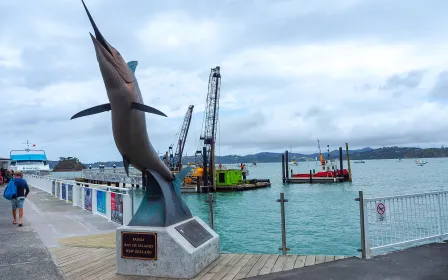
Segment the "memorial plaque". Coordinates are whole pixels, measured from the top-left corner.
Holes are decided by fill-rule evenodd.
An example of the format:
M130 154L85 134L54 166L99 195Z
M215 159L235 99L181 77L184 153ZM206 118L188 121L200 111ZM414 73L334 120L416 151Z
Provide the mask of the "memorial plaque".
M186 239L196 248L207 241L213 237L204 227L195 220L192 220L176 227L175 227L178 232Z
M130 259L153 260L157 260L157 233L137 232L122 232L121 237L121 257L125 259Z

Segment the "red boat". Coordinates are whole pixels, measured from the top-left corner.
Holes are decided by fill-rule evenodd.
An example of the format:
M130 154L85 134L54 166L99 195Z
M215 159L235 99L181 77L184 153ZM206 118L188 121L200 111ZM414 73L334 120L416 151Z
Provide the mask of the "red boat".
M349 172L346 168L341 171L337 164L337 160L333 159L324 160L321 152L320 151L320 146L318 140L319 150L319 154L320 168L317 172L312 174L312 178L337 178L338 180L333 181L349 181ZM300 173L298 174L290 174L291 178L310 178L310 173Z

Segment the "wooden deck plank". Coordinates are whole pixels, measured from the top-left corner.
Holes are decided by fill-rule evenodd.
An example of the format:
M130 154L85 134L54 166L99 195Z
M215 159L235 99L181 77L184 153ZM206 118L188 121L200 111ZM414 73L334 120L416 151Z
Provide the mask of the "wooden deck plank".
M193 280L234 280L277 272L290 270L296 268L318 264L346 258L345 256L309 256L266 254L221 254L218 258L197 275ZM65 246L57 248L51 248L50 251L57 263L68 280L132 280L175 280L177 279L134 276L116 275L116 250L105 248L93 248L81 247Z
M94 263L95 264L94 268L86 270L83 270L71 276L76 280L79 279L96 279L100 276L106 273L112 266L115 271L115 264L114 260L116 256L115 255L111 255Z
M310 266L315 264L316 256L312 255L307 255L306 258L305 265L303 266Z
M287 255L280 255L278 258L271 271L272 273L274 272L278 272L282 271L284 266L287 259Z
M295 261L294 268L299 268L304 267L306 259L306 256L297 256L296 263Z
M265 264L268 260L270 255L264 254L258 259L258 260L249 272L246 277L252 277L258 275L260 271L264 266Z
M260 271L258 275L262 275L269 274L273 268L276 262L279 257L279 255L270 255L269 258L263 267Z
M220 280L225 277L232 268L241 260L244 255L239 254L241 255L236 255L225 265L213 276L211 280Z
M227 254L221 262L220 262L215 266L207 273L202 277L201 276L200 280L211 280L224 266L230 262L232 258L236 256L236 254Z
M294 267L294 265L298 256L294 255L288 255L287 258L286 262L283 268L283 271L292 270Z
M214 267L225 258L225 254L221 254L219 257L208 266L196 276L193 278L191 279L194 280L198 280L211 270Z
M85 254L82 258L74 260L65 264L61 264L59 265L63 271L67 272L68 273L75 269L76 269L81 266L91 263L106 257L110 255L114 255L114 251L103 252L105 251L96 251L96 252L89 254Z
M235 277L242 269L248 262L252 257L254 255L248 254L245 255L237 262L222 280L231 280L235 278Z
M263 255L253 255L248 261L237 274L234 278L236 280L241 279L246 277L250 271L260 258Z
M75 263L86 258L87 256L92 257L93 257L99 254L103 254L105 252L99 252L95 250L90 250L88 251L79 251L75 254L71 255L71 257L69 258L63 258L65 259L58 260L59 265L62 266L67 266L67 265Z

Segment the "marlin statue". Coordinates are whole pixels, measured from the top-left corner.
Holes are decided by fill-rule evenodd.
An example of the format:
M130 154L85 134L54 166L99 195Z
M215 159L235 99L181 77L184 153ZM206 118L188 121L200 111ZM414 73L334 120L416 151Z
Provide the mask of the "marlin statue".
M135 76L135 72L138 62L134 61L126 62L118 51L108 43L100 32L88 10L83 0L81 0L94 31L95 37L90 33L94 46L99 66L104 82L109 102L81 111L70 118L73 119L104 112L111 111L113 135L117 148L122 156L126 173L129 177L129 164L142 172L142 180L146 190L145 196L140 206L129 224L131 226L168 226L193 217L181 195L180 190L182 179L190 172L191 168L186 168L174 175L162 161L150 142L146 129L145 113L150 113L165 116L162 112L143 103L143 99Z

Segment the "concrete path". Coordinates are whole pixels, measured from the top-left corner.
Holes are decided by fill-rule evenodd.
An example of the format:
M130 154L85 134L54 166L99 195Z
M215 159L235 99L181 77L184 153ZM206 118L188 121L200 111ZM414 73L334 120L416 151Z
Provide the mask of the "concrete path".
M59 245L57 240L61 238L114 232L119 225L104 218L93 214L89 211L76 207L57 198L41 190L35 188L31 188L31 192L26 201L26 216L44 243L48 247L55 247Z
M50 253L47 248L40 239L37 233L30 224L30 220L25 216L23 227L11 224L13 220L11 210L11 201L5 200L1 195L0 200L0 275L0 279L9 279L13 280L18 279L60 280L65 278L58 267L54 262ZM3 196L4 186L0 186L0 192ZM29 209L29 205L25 205L25 211Z
M448 280L448 243L436 243L413 248L376 257L369 260L364 260L357 258L350 258L328 263L288 271L249 278L256 280L268 280L273 279L294 280L298 279L317 280L390 280Z

